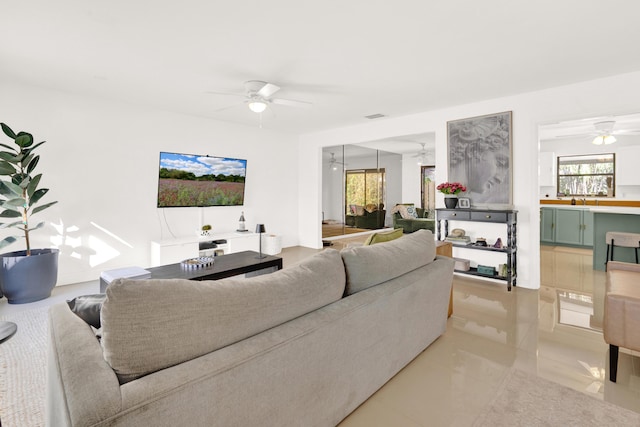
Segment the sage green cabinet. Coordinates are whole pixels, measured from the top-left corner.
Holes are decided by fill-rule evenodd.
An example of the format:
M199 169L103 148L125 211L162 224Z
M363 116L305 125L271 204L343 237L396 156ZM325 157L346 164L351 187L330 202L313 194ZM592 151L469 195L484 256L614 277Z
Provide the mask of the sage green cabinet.
M549 243L551 244L555 243L554 231L555 229L555 208L541 208L540 213L540 243Z
M541 208L540 242L544 244L553 244L569 246L593 246L593 213L587 209L569 208L546 208Z

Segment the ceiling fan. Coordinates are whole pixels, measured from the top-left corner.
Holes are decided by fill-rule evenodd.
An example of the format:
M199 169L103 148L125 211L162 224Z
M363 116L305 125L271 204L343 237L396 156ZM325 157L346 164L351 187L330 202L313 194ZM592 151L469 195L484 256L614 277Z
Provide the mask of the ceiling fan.
M257 80L244 81L245 94L217 92L209 91L207 93L222 95L230 95L244 98L243 103L247 105L250 110L258 114L263 112L271 104L293 107L304 107L308 108L312 106L312 103L304 101L284 99L282 98L275 98L272 96L282 88L274 84ZM217 111L222 111L242 104L236 104L216 110Z
M420 151L419 151L414 155L411 157L416 158L417 158L417 165L421 165L427 162L427 158L429 154L429 150L426 150L425 147L426 143L419 143L422 147Z
M616 120L601 120L590 124L589 127L584 132L571 134L557 135L556 138L567 138L586 137L593 138L592 143L596 145L606 145L611 144L617 141L615 135L640 134L640 129L627 128L625 129L616 129Z
M335 158L335 155L332 151L330 154L331 156L329 160L329 168L334 171L338 169L338 165L346 165L346 163L342 162Z

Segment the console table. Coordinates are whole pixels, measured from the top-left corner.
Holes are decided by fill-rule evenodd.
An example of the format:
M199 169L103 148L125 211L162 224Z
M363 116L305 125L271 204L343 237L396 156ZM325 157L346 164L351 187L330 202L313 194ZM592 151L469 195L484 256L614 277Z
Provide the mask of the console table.
M192 280L216 280L247 273L262 274L282 269L283 264L281 257L264 255L264 258L258 258L258 252L250 251L244 251L232 254L216 256L213 265L203 268L193 269L185 268L179 263L149 268L145 270L150 271L152 279L173 279L178 278ZM100 278L100 292L104 293L108 284L104 279Z
M457 209L436 209L437 219L437 240L444 240L449 234L448 221L466 221L505 224L507 229L507 238L506 245L501 248L494 248L490 246L485 247L472 245L453 245L462 248L505 254L507 259L506 268L506 277L499 276L499 272L493 275L479 273L476 268L471 268L468 271L456 270L457 273L468 274L481 277L506 281L510 292L512 286L516 286L517 268L517 210ZM444 227L444 232L441 231L441 222Z

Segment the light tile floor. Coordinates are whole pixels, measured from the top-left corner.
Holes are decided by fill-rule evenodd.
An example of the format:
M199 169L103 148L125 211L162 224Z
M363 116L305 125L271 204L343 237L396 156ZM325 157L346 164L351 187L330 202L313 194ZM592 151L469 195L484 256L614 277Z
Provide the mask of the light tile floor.
M541 289L537 291L515 287L509 294L505 286L460 275L454 277L454 313L449 320L446 333L430 346L373 396L341 423L341 427L412 426L470 426L483 411L512 367L516 368L640 413L640 358L627 352L620 355L618 381L615 385L608 380L608 348L602 336L605 273L592 270L591 250L541 246Z
M608 347L601 336L605 273L592 270L590 250L541 246L541 290L530 290L516 287L507 293L505 285L459 275L454 277L454 314L448 321L447 331L411 363L341 423L341 427L436 426L470 426L491 400L510 368L514 367L640 413L640 357L621 349L617 384L608 381ZM0 300L0 313L4 314L53 304L78 295L98 292L98 281L57 287L51 298L30 304L8 305L5 299ZM295 247L283 249L282 255L285 269L318 251L313 249ZM357 237L334 242L333 248L338 249L364 238Z

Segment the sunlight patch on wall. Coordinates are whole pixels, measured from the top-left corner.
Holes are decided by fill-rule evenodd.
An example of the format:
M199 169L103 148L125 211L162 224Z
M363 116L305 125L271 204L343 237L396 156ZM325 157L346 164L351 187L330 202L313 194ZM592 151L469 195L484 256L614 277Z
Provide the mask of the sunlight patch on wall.
M89 246L95 253L89 256L89 266L94 267L104 263L120 255L120 252L96 236L90 235L88 239Z

